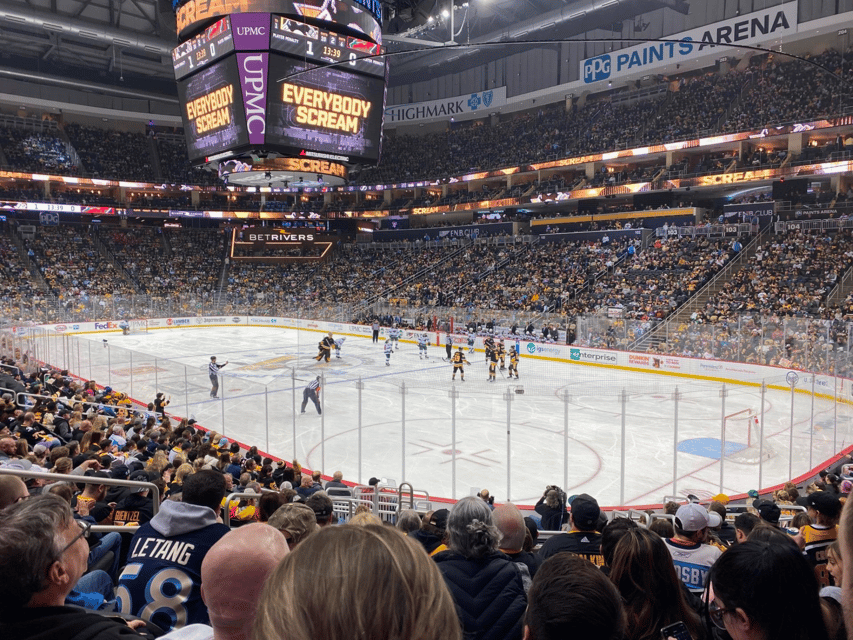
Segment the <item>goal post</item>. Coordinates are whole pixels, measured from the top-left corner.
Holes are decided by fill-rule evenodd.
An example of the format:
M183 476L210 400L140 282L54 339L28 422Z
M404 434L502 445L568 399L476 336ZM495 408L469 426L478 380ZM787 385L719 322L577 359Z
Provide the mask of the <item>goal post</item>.
M761 433L761 423L759 415L750 408L725 416L724 433L727 455L727 459L748 464L755 464L763 460L767 460L774 454L774 450L766 440L762 447Z

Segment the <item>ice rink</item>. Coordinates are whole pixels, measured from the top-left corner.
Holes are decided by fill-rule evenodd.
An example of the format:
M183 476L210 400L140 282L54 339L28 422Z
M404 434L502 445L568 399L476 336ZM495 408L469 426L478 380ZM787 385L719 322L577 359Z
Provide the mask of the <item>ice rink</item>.
M157 390L171 397L170 414L195 417L201 425L269 453L330 475L340 469L346 480L365 483L373 476L407 482L434 497L459 498L485 487L499 500L533 505L548 484L561 485L569 495L586 491L608 506L658 503L674 492L708 497L720 491L734 495L760 486L768 487L794 477L820 464L851 442L850 406L800 393L768 389L762 406L760 387L723 384L669 376L616 370L521 356L520 380L507 380L501 372L494 383L488 382L484 353L467 353L466 380L452 382L444 347L430 346L428 360L420 360L415 343L402 341L386 367L382 346L365 337L347 336L339 359L333 354L330 364L313 361L322 333L267 327L218 327L153 331L138 335L94 334L72 338L69 359L76 374L127 392L139 402L151 402ZM323 376L322 417L309 404L305 415L299 415L303 387L317 375ZM211 399L207 368L211 354L227 365L222 371L220 399ZM762 416L765 460L760 468L756 461ZM785 385L783 369L778 380L767 380L767 385ZM726 456L720 456L724 424Z

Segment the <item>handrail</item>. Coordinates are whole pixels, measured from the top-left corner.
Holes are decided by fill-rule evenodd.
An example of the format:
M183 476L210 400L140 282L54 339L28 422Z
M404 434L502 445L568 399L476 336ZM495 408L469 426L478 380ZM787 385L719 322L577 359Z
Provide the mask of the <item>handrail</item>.
M149 411L136 408L132 405L123 406L100 403L84 400L80 403L101 408L108 408L114 411L118 409L125 409L128 413L132 413L142 415L147 415ZM21 397L27 397L51 400L59 403L65 406L70 406L64 397L55 398L51 396L26 392L17 392L16 397L16 404L23 406L19 399Z
M51 481L52 485L58 482L81 484L93 484L134 488L143 487L152 491L152 512L154 516L158 513L160 504L160 492L158 486L149 482L136 481L80 475L60 474L27 470L11 469L3 466L0 470L0 475L10 475L22 478L30 478ZM93 525L91 529L94 532L124 532L135 531L135 527L112 525Z

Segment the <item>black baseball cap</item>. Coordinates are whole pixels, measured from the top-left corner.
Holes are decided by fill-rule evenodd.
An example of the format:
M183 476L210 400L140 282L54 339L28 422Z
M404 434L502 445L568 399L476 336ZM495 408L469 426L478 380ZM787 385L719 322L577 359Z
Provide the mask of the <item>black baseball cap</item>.
M752 506L757 510L760 517L767 522L774 524L778 524L781 514L781 509L775 502L764 499L758 499L753 502Z
M837 495L826 491L818 491L806 496L806 505L811 508L820 513L831 518L837 517L841 514L842 505Z
M588 494L579 494L570 501L570 509L573 522L577 528L587 530L593 530L597 524L601 511L597 502L593 497Z

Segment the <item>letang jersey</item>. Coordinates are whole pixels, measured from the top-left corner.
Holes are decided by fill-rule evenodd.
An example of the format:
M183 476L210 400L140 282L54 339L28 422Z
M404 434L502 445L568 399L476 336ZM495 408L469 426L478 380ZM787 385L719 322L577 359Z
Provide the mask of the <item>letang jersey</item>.
M216 513L210 508L171 501L166 501L151 522L140 527L131 542L126 565L120 577L116 593L118 610L122 613L131 614L152 622L166 631L190 624L209 624L208 612L200 593L202 561L211 547L229 531L229 527L216 522Z

